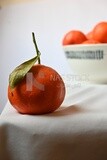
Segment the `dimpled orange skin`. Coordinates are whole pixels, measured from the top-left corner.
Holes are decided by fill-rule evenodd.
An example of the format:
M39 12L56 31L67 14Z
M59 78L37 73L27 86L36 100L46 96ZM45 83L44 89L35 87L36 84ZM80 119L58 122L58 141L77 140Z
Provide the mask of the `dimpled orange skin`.
M65 97L65 85L60 75L53 69L49 67L39 64L38 65L34 65L28 73L33 73L33 83L31 87L31 83L27 82L26 80L27 76L25 76L23 80L13 89L11 89L8 85L8 98L13 107L19 112L23 114L44 114L52 112L59 108L63 101ZM37 81L37 85L36 83Z

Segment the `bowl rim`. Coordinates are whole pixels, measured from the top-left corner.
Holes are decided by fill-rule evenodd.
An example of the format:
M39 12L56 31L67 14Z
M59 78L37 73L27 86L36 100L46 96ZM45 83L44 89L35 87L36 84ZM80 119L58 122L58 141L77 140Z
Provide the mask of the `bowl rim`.
M107 47L107 43L98 43L96 44L73 44L67 45L63 45L63 48L72 48L79 47L77 48L88 47Z

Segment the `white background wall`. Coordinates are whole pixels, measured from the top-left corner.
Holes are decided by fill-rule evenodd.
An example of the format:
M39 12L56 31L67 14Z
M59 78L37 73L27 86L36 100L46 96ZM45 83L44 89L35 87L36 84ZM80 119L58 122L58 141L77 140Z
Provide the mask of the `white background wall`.
M18 65L24 61L27 60L35 55L35 52L32 40L31 33L33 31L35 32L39 48L42 54L41 58L43 64L48 65L54 68L61 74L65 74L70 73L70 71L65 58L62 48L61 43L63 35L69 30L73 29L77 29L81 30L86 34L97 22L102 21L107 21L107 0L36 0L32 0L26 3L22 2L23 3L11 3L7 5L1 5L7 0L0 0L0 58L0 113L5 105L7 101L7 95L8 77L10 72Z

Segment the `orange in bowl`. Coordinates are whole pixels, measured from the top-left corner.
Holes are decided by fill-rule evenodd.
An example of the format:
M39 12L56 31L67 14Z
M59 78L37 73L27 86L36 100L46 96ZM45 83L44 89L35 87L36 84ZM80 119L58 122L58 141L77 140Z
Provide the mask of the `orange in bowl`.
M107 43L107 22L101 22L97 24L96 25L93 30L93 39L98 41L102 43Z
M85 41L81 44L99 44L100 42L96 40L92 39L89 39Z
M72 30L67 33L65 35L62 42L63 45L68 45L77 44L81 44L82 42L87 40L87 39L84 33L78 30Z

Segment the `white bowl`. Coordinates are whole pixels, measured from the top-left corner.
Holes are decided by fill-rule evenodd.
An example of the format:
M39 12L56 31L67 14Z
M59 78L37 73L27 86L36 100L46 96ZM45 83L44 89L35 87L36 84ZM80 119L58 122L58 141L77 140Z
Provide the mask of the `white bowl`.
M71 69L75 75L77 75L80 80L84 77L84 80L88 81L86 82L97 83L107 83L107 46L106 42L105 44L100 43L102 44L89 44L69 45L63 46L64 51L68 62Z

